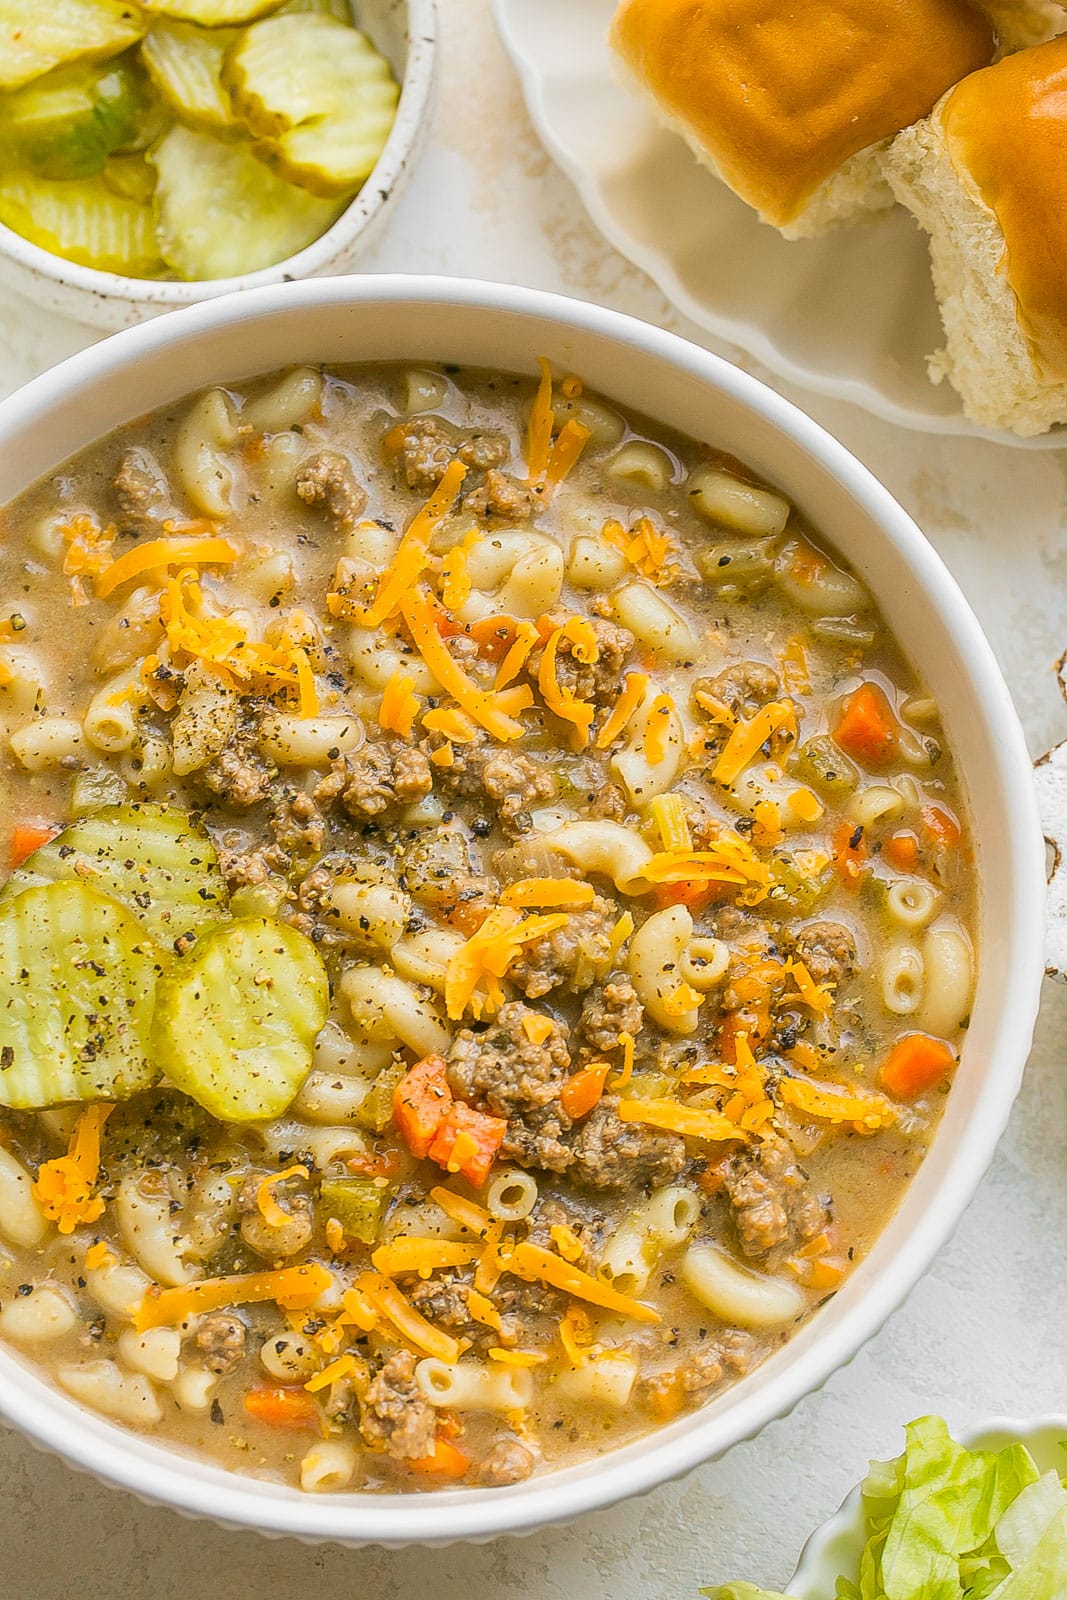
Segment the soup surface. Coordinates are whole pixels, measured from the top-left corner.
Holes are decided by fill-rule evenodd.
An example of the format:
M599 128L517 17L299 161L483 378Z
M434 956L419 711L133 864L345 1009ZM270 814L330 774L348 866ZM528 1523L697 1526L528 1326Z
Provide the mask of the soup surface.
M88 450L4 510L0 556L0 786L12 860L0 897L0 1335L84 1405L231 1468L314 1491L511 1483L654 1428L748 1374L841 1284L894 1210L933 1133L972 1000L973 876L959 793L934 702L914 680L861 583L822 548L800 513L715 448L657 430L584 393L578 378L385 368L291 371L159 411Z

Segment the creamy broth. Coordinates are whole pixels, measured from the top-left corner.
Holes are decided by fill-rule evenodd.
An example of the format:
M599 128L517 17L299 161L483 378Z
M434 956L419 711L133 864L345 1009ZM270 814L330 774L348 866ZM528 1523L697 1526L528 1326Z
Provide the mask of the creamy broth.
M959 786L933 703L889 636L872 598L780 495L708 442L680 438L585 393L578 379L373 367L288 372L167 407L93 446L4 510L0 559L0 786L13 856L0 901L0 1337L85 1405L236 1470L314 1491L505 1484L603 1450L707 1401L752 1370L836 1289L871 1247L929 1146L966 1025L973 984L974 875Z

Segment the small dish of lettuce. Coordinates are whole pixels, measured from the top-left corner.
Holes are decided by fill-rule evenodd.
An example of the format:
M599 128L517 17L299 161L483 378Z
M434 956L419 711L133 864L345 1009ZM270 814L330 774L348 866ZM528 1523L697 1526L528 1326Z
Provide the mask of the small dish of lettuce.
M974 1430L967 1445L953 1440L943 1419L925 1416L907 1425L905 1451L893 1461L872 1462L866 1478L829 1522L810 1538L786 1596L740 1581L701 1590L708 1600L1067 1600L1067 1488L1061 1475L1067 1468L1067 1417L1029 1425L999 1422Z

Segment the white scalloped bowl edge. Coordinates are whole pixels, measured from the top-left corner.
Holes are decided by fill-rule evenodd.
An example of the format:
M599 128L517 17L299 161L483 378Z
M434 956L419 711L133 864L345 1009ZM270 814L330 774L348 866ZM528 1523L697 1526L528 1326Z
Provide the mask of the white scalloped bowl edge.
M109 430L204 385L240 379L294 362L433 361L533 373L540 354L624 406L732 452L785 491L868 582L905 651L942 705L944 724L967 788L983 891L980 938L985 952L959 1079L933 1147L871 1255L838 1293L763 1367L703 1408L626 1445L502 1490L460 1489L425 1495L304 1496L279 1484L237 1476L120 1430L57 1392L8 1352L0 1350L0 1412L38 1443L113 1485L222 1524L315 1541L442 1544L526 1532L641 1493L718 1455L785 1413L852 1357L904 1298L955 1228L993 1154L1018 1089L1035 1018L1043 963L1044 852L1024 738L993 654L956 584L914 523L859 462L801 412L746 374L675 336L600 307L521 288L440 278L357 277L303 282L210 301L127 330L71 358L0 404L0 503Z
M784 1592L798 1600L825 1600L834 1594L838 1576L855 1579L865 1538L861 1487L859 1483L848 1495L837 1511L808 1538L794 1573ZM1050 1413L1034 1419L993 1418L952 1433L966 1448L999 1450L1017 1442L1027 1446L1042 1472L1055 1468L1062 1473L1067 1463L1062 1445L1067 1438L1067 1415Z
M178 281L131 278L66 261L0 223L0 282L40 309L107 331L121 330L150 317L211 298L310 277L333 274L350 267L377 232L389 208L404 187L426 136L432 105L438 42L436 0L359 0L360 21L375 44L389 60L402 85L396 116L381 156L362 188L329 229L299 252L265 268L235 277L210 280Z

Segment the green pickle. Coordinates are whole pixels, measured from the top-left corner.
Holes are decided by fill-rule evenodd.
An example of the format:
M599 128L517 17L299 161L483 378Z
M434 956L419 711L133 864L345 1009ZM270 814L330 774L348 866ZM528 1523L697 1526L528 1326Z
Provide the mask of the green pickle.
M324 1024L329 1010L329 985L323 961L311 941L290 927L260 917L230 922L207 935L192 954L174 963L159 984L152 1035L155 1058L172 1083L223 1122L252 1122L279 1116L292 1101L310 1069L314 1040Z
M117 0L0 0L0 91L18 88L71 61L108 59L121 53L142 36L148 24L140 7Z
M393 1092L408 1070L402 1060L395 1060L378 1075L368 1093L360 1103L354 1114L356 1124L369 1132L382 1133L393 1121Z
M26 165L42 176L61 181L91 176L101 171L108 156L135 136L140 105L140 87L133 69L122 60L97 66L82 64L61 68L0 99L0 149L6 165Z
M9 878L0 891L0 905L26 887L70 879L86 882L125 905L167 950L227 916L227 891L209 836L182 810L151 804L105 806L82 817L32 854Z
M352 1177L325 1178L321 1185L321 1208L324 1216L335 1218L347 1237L366 1244L372 1244L377 1238L391 1194L389 1186L366 1177Z
M31 888L5 898L0 906L0 1014L4 1019L0 1059L0 1104L17 1109L37 1109L85 1101L123 1099L149 1086L159 1076L149 1046L154 994L165 957L141 925L128 911L96 889L72 880Z
M819 735L808 740L789 757L787 767L790 774L833 798L843 798L855 789L859 780L859 772L855 765L828 735Z

